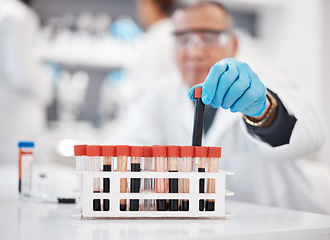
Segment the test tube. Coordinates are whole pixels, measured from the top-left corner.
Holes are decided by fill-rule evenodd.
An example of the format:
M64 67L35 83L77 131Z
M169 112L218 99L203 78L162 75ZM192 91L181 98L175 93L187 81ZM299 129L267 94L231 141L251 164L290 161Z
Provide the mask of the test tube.
M219 147L208 147L208 172L218 172L219 162L219 161L221 157L221 148ZM215 209L215 200L213 199L207 199L205 205L205 211L214 211ZM207 184L207 193L215 193L215 179L208 179Z
M185 172L192 172L192 165L193 163L192 158L194 155L194 147L192 146L183 146L181 147L180 148L180 154L182 158L182 171ZM189 193L189 179L183 179L182 182L182 193ZM184 211L188 211L189 209L189 200L187 199L183 199L181 205L181 210Z
M204 124L204 118L205 106L201 99L202 95L202 86L201 86L194 88L195 107L194 120L194 124L192 140L192 146L202 146L202 140Z
M146 171L153 171L153 162L152 147L150 146L144 146L143 149L143 170ZM147 192L148 192L152 191L153 187L153 179L149 178L144 178L143 183L143 190ZM152 210L153 206L153 200L149 199L145 199L143 203L143 210Z
M110 172L112 171L113 159L114 158L116 154L116 150L115 146L102 146L101 149L101 154L103 157L103 171L106 172ZM108 193L110 192L110 178L103 178L103 192ZM109 211L110 209L110 204L109 199L103 199L103 210L105 211Z
M168 167L168 171L171 172L178 172L178 159L180 155L180 147L178 146L169 146L167 147ZM178 193L178 178L169 178L169 193ZM178 199L170 199L169 202L169 211L178 211L179 209Z
M166 170L166 157L167 155L165 146L152 146L152 149L155 162L155 172L165 172ZM166 193L165 183L165 179L163 178L156 178L155 181L156 189L156 193ZM166 211L166 199L157 199L156 203L157 207L157 211Z
M117 166L117 170L121 172L126 172L127 170L127 162L129 154L130 149L128 145L118 145L116 146ZM122 193L126 193L127 191L127 180L126 178L122 178L121 180L120 178L120 192ZM127 203L126 199L121 199L120 202L120 211L126 211L127 207Z
M131 160L131 172L140 172L141 163L141 159L143 156L143 147L139 146L131 146L130 150ZM133 193L139 193L140 191L140 187L141 179L139 178L131 178L130 192ZM138 211L139 209L139 199L130 199L130 211Z
M100 171L100 164L101 146L99 145L88 145L87 148L87 155L89 162L89 171ZM93 193L100 193L101 189L100 188L100 178L94 178L93 181ZM101 211L101 200L99 199L93 199L93 211Z
M87 145L75 145L74 148L74 154L76 158L76 170L78 171L82 171L87 170L85 166L86 162L87 149ZM78 192L80 193L82 192L83 182L83 177L82 173L77 173L77 182ZM79 196L78 201L78 206L81 211L82 209L82 201L81 196Z
M34 159L34 142L18 142L19 152L19 193L23 196L31 196L32 194L32 170Z
M198 172L205 172L205 162L207 157L208 149L207 147L195 147L194 151L195 160L198 164ZM199 181L199 193L205 193L205 179L203 178L202 177ZM199 204L199 209L200 211L204 211L204 199L200 199Z
M81 171L85 170L84 167L84 163L86 158L87 150L87 145L75 145L74 148L74 155L76 158L76 169L77 171ZM78 174L77 179L78 190L81 191L82 189L82 173Z

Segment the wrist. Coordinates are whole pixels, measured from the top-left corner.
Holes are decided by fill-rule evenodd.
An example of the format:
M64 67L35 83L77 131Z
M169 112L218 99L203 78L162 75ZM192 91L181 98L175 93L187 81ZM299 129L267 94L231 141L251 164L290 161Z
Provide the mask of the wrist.
M266 102L266 108L265 110L260 116L256 117L249 117L245 115L243 117L246 122L247 123L252 126L263 128L270 126L274 120L276 116L277 112L277 105L278 107L277 101L274 96L272 96L270 92L267 89Z
M266 107L262 114L258 116L253 117L249 117L255 121L260 121L265 117L271 106L270 100L269 100L267 96L266 97Z

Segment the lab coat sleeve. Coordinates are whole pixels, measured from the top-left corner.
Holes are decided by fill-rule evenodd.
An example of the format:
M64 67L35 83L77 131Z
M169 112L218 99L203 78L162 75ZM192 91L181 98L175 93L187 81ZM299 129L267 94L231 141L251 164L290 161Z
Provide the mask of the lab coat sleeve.
M248 133L246 126L243 119L241 121L241 126L246 135L254 142L259 149L260 154L266 158L264 159L287 161L296 160L300 158L305 157L315 152L321 148L325 140L325 127L322 118L308 101L308 99L293 85L283 83L278 85L271 83L266 86L278 95L289 114L295 117L297 121L293 129L290 139L289 144L273 147L259 139L259 138Z
M273 96L277 101L277 113L275 118L273 122L269 127L263 128L258 127L250 125L251 124L246 123L247 128L249 133L257 136L265 142L269 143L271 146L276 147L286 144L288 144L292 134L293 129L297 120L296 118L288 113L282 102L275 93L268 90Z
M51 82L44 70L41 60L37 57L36 38L38 27L38 23L34 16L30 16L22 13L20 16L16 15L4 19L1 25L1 42L0 46L1 58L1 68L3 71L2 77L6 84L14 91L31 96L40 102L46 104L50 102L51 98Z

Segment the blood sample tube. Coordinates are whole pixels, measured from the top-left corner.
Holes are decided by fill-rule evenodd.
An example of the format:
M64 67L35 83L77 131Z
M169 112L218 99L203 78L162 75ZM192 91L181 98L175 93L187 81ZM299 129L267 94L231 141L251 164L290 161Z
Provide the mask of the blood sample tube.
M208 147L208 172L218 172L219 162L219 161L221 157L221 148L219 147ZM214 211L215 209L215 200L213 199L207 199L205 205L205 211ZM215 179L208 179L207 184L207 193L215 193Z
M102 146L101 149L101 154L103 157L103 171L106 172L111 172L112 170L113 160L116 154L116 150L115 146ZM110 192L110 178L103 178L103 192L108 193ZM103 199L103 210L105 211L109 211L110 209L110 204L109 199Z
M205 172L205 162L207 157L208 149L207 147L195 147L194 151L195 160L198 164L198 172ZM205 193L205 179L203 178L202 177L199 181L199 193ZM199 204L199 209L200 211L204 211L204 200L202 199L200 199Z
M122 172L126 172L127 170L127 162L129 154L129 151L130 149L128 145L118 145L116 146L117 166L117 170ZM126 193L127 191L127 180L126 178L122 178L121 180L120 178L120 192L122 193ZM120 202L120 211L126 211L127 207L126 199L121 199Z
M178 146L169 146L167 147L168 167L168 171L171 172L178 172L178 159L180 155L180 147ZM169 181L169 193L178 193L178 178L170 178ZM170 199L169 202L169 210L172 211L178 211L179 209L178 199Z
M153 154L155 162L155 172L165 172L166 170L166 161L167 155L165 146L152 146ZM156 178L155 181L156 189L156 193L166 193L165 183L165 179L163 178ZM166 199L157 199L156 203L157 207L157 211L166 211Z
M89 171L100 171L100 164L101 146L99 145L88 145L87 148L87 155L89 162ZM93 193L100 193L100 178L94 178L93 181ZM93 211L101 211L101 200L99 199L93 199Z
M180 147L180 154L182 158L182 171L185 172L192 172L192 167L193 161L192 163L192 158L194 155L194 147L192 146L184 146ZM182 182L182 193L189 193L189 179L183 179ZM184 211L188 211L189 209L189 200L187 199L183 199L181 205L181 210Z
M152 147L150 146L144 146L143 149L143 170L146 171L153 171L153 160ZM147 192L148 192L152 191L153 187L153 179L149 178L144 178L143 183L143 190ZM143 209L144 211L148 211L152 210L153 206L153 200L149 199L145 199L143 205Z
M87 145L75 145L74 148L74 154L76 158L76 170L78 171L82 171L87 169L84 169L84 165L87 153ZM81 191L82 189L82 175L81 173L77 175L77 182L78 190Z
M131 172L140 172L141 166L141 160L143 156L143 147L139 146L131 146L130 150L131 160ZM132 193L139 193L140 191L141 178L131 178L130 191ZM130 211L138 211L139 209L139 199L130 199Z
M202 141L204 122L204 118L205 106L201 99L202 93L202 87L196 87L194 90L195 105L194 124L193 132L192 145L195 146L202 146Z
M85 164L86 166L87 145L75 145L74 148L74 154L76 158L76 170L79 171L83 171L87 170ZM78 171L77 176L77 182L78 192L82 193L83 176L81 172L79 173ZM82 209L82 199L80 195L78 198L78 207L81 211ZM87 163L87 167L88 169L88 165Z
M32 194L32 170L34 159L34 142L18 142L19 152L19 193L23 196L31 196Z

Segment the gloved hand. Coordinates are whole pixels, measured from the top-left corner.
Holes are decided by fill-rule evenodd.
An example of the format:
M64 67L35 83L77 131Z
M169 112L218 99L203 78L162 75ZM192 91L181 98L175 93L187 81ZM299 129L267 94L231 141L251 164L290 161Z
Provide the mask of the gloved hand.
M230 107L231 112L240 112L248 116L253 117L260 116L266 108L266 88L249 66L245 63L232 58L225 58L213 65L210 70L205 80L201 85L203 86L202 95L202 100L205 105L211 104L213 108L221 107L228 110ZM194 100L194 87L190 88L189 95L190 99Z

